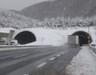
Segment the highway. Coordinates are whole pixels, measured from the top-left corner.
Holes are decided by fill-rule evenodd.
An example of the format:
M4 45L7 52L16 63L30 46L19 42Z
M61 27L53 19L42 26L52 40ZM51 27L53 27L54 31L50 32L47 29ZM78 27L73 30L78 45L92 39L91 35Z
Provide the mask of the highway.
M69 47L66 45L64 46L57 47L47 46L32 47L26 48L27 47L23 48L12 49L1 51L0 52L0 75L63 75L64 73L64 68L69 64L73 57L74 56L79 52L80 48L81 47Z

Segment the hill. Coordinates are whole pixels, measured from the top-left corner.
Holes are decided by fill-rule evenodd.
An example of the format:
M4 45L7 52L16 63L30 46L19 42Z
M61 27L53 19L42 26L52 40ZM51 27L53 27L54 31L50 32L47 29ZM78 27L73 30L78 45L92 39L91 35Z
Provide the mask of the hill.
M33 19L32 19L28 17L26 17L17 13L16 13L13 11L8 10L0 9L0 27L8 27L19 28L32 27L33 27Z
M36 4L25 8L21 11L19 12L25 15L26 16L27 16L37 19L42 19L46 17L50 18L51 17L63 16L66 17L74 17L81 16L85 17L90 16L88 17L93 16L96 14L96 9L95 11L96 7L96 0L54 0L52 1L47 1Z

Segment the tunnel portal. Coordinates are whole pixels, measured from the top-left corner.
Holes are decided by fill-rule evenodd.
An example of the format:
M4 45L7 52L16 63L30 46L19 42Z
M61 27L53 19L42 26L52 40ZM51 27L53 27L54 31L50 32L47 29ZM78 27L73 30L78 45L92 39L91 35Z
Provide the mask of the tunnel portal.
M89 34L89 33L82 31L78 31L72 34L73 35L77 35L79 38L79 45L82 46L84 44L88 44L92 42L92 39L90 35Z
M36 39L35 35L31 32L27 31L22 31L24 32L21 32L15 36L15 40L17 40L19 44L25 44L33 42L37 41L36 40Z

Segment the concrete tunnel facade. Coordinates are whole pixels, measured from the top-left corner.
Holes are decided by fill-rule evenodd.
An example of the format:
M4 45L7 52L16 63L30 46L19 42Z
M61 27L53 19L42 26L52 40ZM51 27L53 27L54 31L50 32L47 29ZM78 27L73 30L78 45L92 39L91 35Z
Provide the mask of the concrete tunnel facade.
M27 29L23 29L15 33L14 38L14 39L18 41L18 44L22 45L26 45L24 44L29 45L48 45L59 46L65 43L61 40L63 40L62 36L58 35L56 32L55 33L53 29L49 29L37 28L29 28Z
M87 28L85 28L71 29L73 28L69 29L71 28L63 30L55 29L51 29L37 28L29 28L27 29L23 29L16 32L13 38L16 40L17 40L20 45L26 45L24 44L29 45L47 45L60 46L65 44L68 43L68 35L75 35L79 36L79 43L82 47L83 44L88 44L89 42L88 40L90 39L90 43L96 40L96 38L95 40L96 36L94 36L95 32L95 31L92 30L94 29L90 29L90 35Z

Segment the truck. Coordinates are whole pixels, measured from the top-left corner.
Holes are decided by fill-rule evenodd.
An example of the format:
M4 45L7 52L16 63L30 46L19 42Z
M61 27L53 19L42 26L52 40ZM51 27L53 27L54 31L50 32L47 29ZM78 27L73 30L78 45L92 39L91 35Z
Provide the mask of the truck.
M75 45L73 46L79 45L79 37L76 35L68 35L68 45Z

